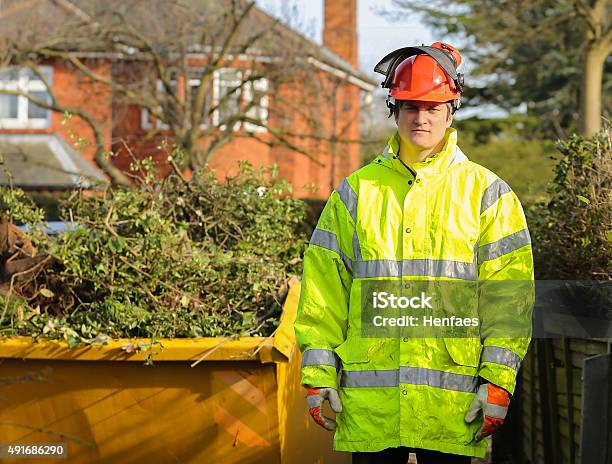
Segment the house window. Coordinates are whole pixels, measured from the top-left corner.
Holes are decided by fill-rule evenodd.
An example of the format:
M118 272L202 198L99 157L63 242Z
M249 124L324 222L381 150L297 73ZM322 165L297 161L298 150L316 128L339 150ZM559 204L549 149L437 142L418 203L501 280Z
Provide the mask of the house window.
M215 91L214 94L215 104L219 105L217 110L213 116L214 125L221 125L222 130L225 126L225 123L230 119L239 115L240 107L239 108L242 78L242 74L240 70L232 68L223 68L216 71L214 77L215 83L214 87ZM234 124L234 130L239 129L239 123Z
M263 78L243 83L243 72L233 68L223 68L214 71L212 99L209 94L205 94L204 109L200 127L205 128L212 124L224 130L226 124L231 118L240 116L240 112L246 109L246 116L266 124L268 117L268 80ZM156 119L150 114L148 110L143 108L141 112L142 129L168 129L167 125ZM191 77L187 82L189 86L193 106L201 80L197 77ZM266 129L257 124L245 123L243 127L246 131L255 132L267 131ZM212 121L208 114L212 100L212 105L220 105L212 114ZM158 80L157 89L160 94L164 92L162 84ZM233 129L238 131L242 126L240 122L235 122ZM171 84L176 85L176 78L172 78Z
M242 79L249 76L236 68L223 68L215 71L214 102L220 106L213 115L213 123L224 129L226 122L233 117L239 116L242 109L246 109L246 116L260 121L265 124L268 117L268 80L263 78L243 83ZM244 129L248 131L265 131L266 129L256 124L244 123ZM240 129L241 125L238 121L234 126L234 130Z
M43 108L31 102L27 97L20 95L10 95L0 93L0 128L46 128L50 126L51 116L51 111ZM8 90L26 93L37 99L47 103L51 102L50 96L47 87L41 78L28 68L6 68L0 71L0 90ZM42 66L37 69L50 86L52 82L52 68L48 66Z
M158 118L154 117L147 108L141 108L141 127L147 130L152 129L165 130L169 129L169 125L163 122ZM164 99L169 98L164 87L162 80L157 79L156 84L157 101ZM172 91L176 93L178 78L178 73L174 70L170 70L169 84L172 89ZM162 106L157 107L157 112L163 114ZM166 112L166 117L170 116Z
M143 129L150 129L154 128L162 130L166 130L169 129L169 125L156 118L149 113L148 109L143 108L141 112L141 124ZM198 89L201 82L199 78L190 78L187 82L190 91L192 110L195 106ZM201 121L200 128L205 128L209 126L209 118L208 113L210 106L210 96L207 92L205 96L202 120ZM165 90L161 80L158 80L156 84L156 90L160 100L165 97ZM170 84L176 93L178 74L173 70L170 76ZM161 111L161 107L157 110Z
M268 116L268 81L264 78L259 79L248 82L245 87L245 103L248 109L247 114L248 117L262 122L263 125L267 124ZM256 131L260 132L267 131L265 127L247 122L244 129L251 132Z
M211 95L208 88L205 92L202 113L202 117L200 127L205 128L210 126L210 115L209 117ZM188 82L191 98L192 112L195 107L199 89L201 81L198 77L193 77L188 80Z

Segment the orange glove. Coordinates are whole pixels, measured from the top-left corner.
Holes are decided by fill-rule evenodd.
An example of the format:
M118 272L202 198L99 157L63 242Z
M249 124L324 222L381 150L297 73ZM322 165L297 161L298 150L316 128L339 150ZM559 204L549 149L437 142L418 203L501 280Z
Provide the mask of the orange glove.
M487 383L479 386L477 393L468 410L465 417L465 421L469 423L473 422L479 414L481 410L483 411L484 421L483 425L474 438L477 443L485 437L490 435L502 425L506 416L510 400L510 396L508 392L502 388L490 383Z
M327 430L332 431L336 430L336 421L328 417L324 416L321 412L322 405L324 400L328 400L333 411L337 413L342 412L342 406L336 389L332 388L307 388L307 397L309 412L315 422Z

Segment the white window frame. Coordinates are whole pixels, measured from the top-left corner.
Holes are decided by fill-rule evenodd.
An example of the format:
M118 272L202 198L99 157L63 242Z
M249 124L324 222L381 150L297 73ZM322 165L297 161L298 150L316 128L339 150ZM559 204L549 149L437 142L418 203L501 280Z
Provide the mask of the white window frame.
M153 129L154 128L158 130L169 130L169 125L165 123L161 120L152 116L149 112L148 108L141 108L141 128L147 130ZM161 79L156 79L156 92L161 93L164 89ZM170 79L170 85L177 85L177 79ZM154 124L150 123L152 118L155 118ZM158 111L161 111L161 108L158 108Z
M253 99L255 91L260 91L264 93L261 97L259 104L249 109L247 115L256 119L260 117L262 122L267 123L268 119L269 97L268 91L269 89L268 81L265 77L245 83L242 88L237 91L239 105L245 103L248 105ZM216 69L213 73L212 99L211 106L217 106L221 97L221 83L220 74L226 70L231 70L236 72L236 78L234 86L239 85L243 78L248 78L249 71L242 71L238 69L228 67ZM153 124L149 112L146 108L142 108L141 113L141 128L149 130L154 128L160 130L166 130L170 127L156 118ZM242 128L249 132L267 132L267 128L254 124L237 122L232 129L236 132ZM216 110L212 113L211 122L213 126L220 126L220 110ZM199 86L201 82L199 78L190 78L187 83L190 87L195 87ZM206 128L210 127L210 123L204 122L200 124L200 128ZM160 79L156 84L158 91L162 91L162 84ZM218 127L222 130L226 129L225 124Z
M190 88L189 94L191 98L191 88L196 88L200 86L201 82L201 78L190 78L187 84ZM210 123L206 122L202 122L199 127L205 129L210 127ZM214 93L214 79L213 81L213 95Z
M254 97L254 91L260 91L264 93L260 98L259 104L252 107L247 111L247 116L248 116L254 119L258 119L263 123L268 123L268 106L269 102L268 89L269 91L268 81L265 77L248 82L244 87L246 104L250 104ZM244 127L247 132L267 132L267 128L265 127L247 122L245 122Z
M52 111L47 109L45 118L28 118L28 108L29 102L28 98L22 95L17 95L17 118L0 118L0 129L45 129L51 126ZM49 93L49 90L41 79L30 79L27 74L26 70L31 71L29 68L12 68L17 70L18 74L17 79L9 81L0 79L0 89L18 91L26 93L31 92L44 92ZM38 66L39 72L48 74L47 82L51 87L53 79L53 68L50 66ZM1 71L11 69L4 67Z
M149 130L154 128L160 130L169 130L169 125L163 122L159 119L155 117L155 124L151 124L151 116L147 108L141 108L141 127L144 129ZM200 85L201 80L198 78L190 78L186 84L191 87L196 87ZM161 92L164 91L162 81L158 79L156 83L156 91ZM202 122L199 127L204 129L209 127L208 123ZM174 79L170 81L170 85L176 85L176 80Z
M221 81L220 77L221 73L230 70L236 72L236 84L232 84L232 88L238 85L242 82L242 71L235 68L225 67L227 68L219 68L213 72L213 106L217 106L221 98ZM220 115L218 109L213 112L212 121L214 126L218 126L222 130L226 130L226 125L220 125ZM242 90L244 89L240 88L236 91L238 98L238 105L240 105ZM233 127L233 131L238 131L241 125L240 122L236 122ZM237 111L241 111L239 107Z
M265 92L260 100L260 104L249 109L247 115L257 120L258 112L260 112L262 122L267 123L269 98L268 93L269 86L267 78L261 78L256 80L247 82L238 90L239 104L244 104L248 105L252 100L254 95L254 90ZM213 101L213 105L218 105L220 98L221 89L220 82L219 73L228 69L235 70L237 75L237 85L241 83L243 79L249 79L250 71L244 71L234 68L222 68L214 71ZM234 126L233 130L238 131L242 127L248 132L267 132L267 128L254 124L246 122L242 124L238 121ZM219 113L217 109L213 114L212 120L214 125L218 126L220 122ZM224 124L220 129L225 130Z

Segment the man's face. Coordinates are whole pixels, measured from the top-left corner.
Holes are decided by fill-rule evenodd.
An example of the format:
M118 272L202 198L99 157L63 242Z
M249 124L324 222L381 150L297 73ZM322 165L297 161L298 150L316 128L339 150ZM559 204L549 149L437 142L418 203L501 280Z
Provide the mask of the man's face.
M433 149L443 140L446 129L452 124L452 116L448 104L436 102L404 100L395 102L400 107L396 119L399 134L402 139L422 149Z

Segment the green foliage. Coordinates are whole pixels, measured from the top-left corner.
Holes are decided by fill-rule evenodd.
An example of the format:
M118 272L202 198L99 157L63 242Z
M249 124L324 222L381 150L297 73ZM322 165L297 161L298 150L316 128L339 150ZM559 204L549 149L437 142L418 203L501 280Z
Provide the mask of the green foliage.
M502 137L508 137L517 138L525 140L542 140L541 126L541 122L539 118L522 114L509 114L509 116L493 118L483 118L476 116L465 118L458 117L454 119L453 125L460 133L464 140L467 136L472 138L475 144L484 144L495 138ZM458 114L461 116L461 110Z
M469 106L491 103L508 110L524 105L528 113L540 119L543 138L561 137L561 130L572 133L576 128L579 104L579 90L583 73L582 54L589 39L589 28L583 17L577 14L574 0L519 0L494 2L486 0L457 0L451 3L441 0L392 0L399 11L407 10L423 13L425 21L441 32L443 39L461 47L461 51L470 64L464 96ZM612 85L611 60L606 60L602 92L604 114L609 114L612 109L612 102L609 91ZM398 17L398 11L388 13L388 17Z
M7 216L10 222L17 223L37 224L42 222L44 218L44 211L38 208L32 198L23 191L19 189L0 187L0 211Z
M80 225L54 238L45 237L35 243L39 253L49 254L51 264L33 277L26 294L4 298L7 316L1 323L2 333L64 338L72 344L124 337L149 337L153 338L243 335L269 335L278 323L281 295L290 275L301 274L301 259L307 239L299 231L305 212L305 204L288 196L289 185L277 180L273 171L255 170L249 165L243 165L241 174L222 183L217 182L213 174L198 174L197 182L188 182L173 174L159 183L147 160L132 167L145 174L141 187L136 189L108 188L101 196L75 192L63 205L62 218ZM10 213L37 223L39 216L13 208Z
M609 280L612 276L610 265L612 261L612 152L609 127L590 140L574 135L559 144L558 148L563 156L555 168L555 177L549 188L551 197L549 201L536 204L528 212L536 263L536 274L539 279L596 279Z
M386 93L381 90L375 92L375 103L371 105L367 105L362 108L362 118L360 128L361 132L360 155L360 161L362 166L371 162L384 148L385 144L390 136L397 128L394 117L388 118L389 111L385 106L384 101Z
M508 118L488 119L471 118L458 120L454 123L459 132L459 144L462 149L471 160L488 168L509 184L525 205L541 200L546 196L548 182L552 181L554 161L558 157L553 142L537 138L537 132L534 128L534 120L520 116L513 116Z
M37 192L27 192L37 206L43 210L47 221L55 221L59 220L59 208L62 201L66 199L69 193L63 192L59 193Z

